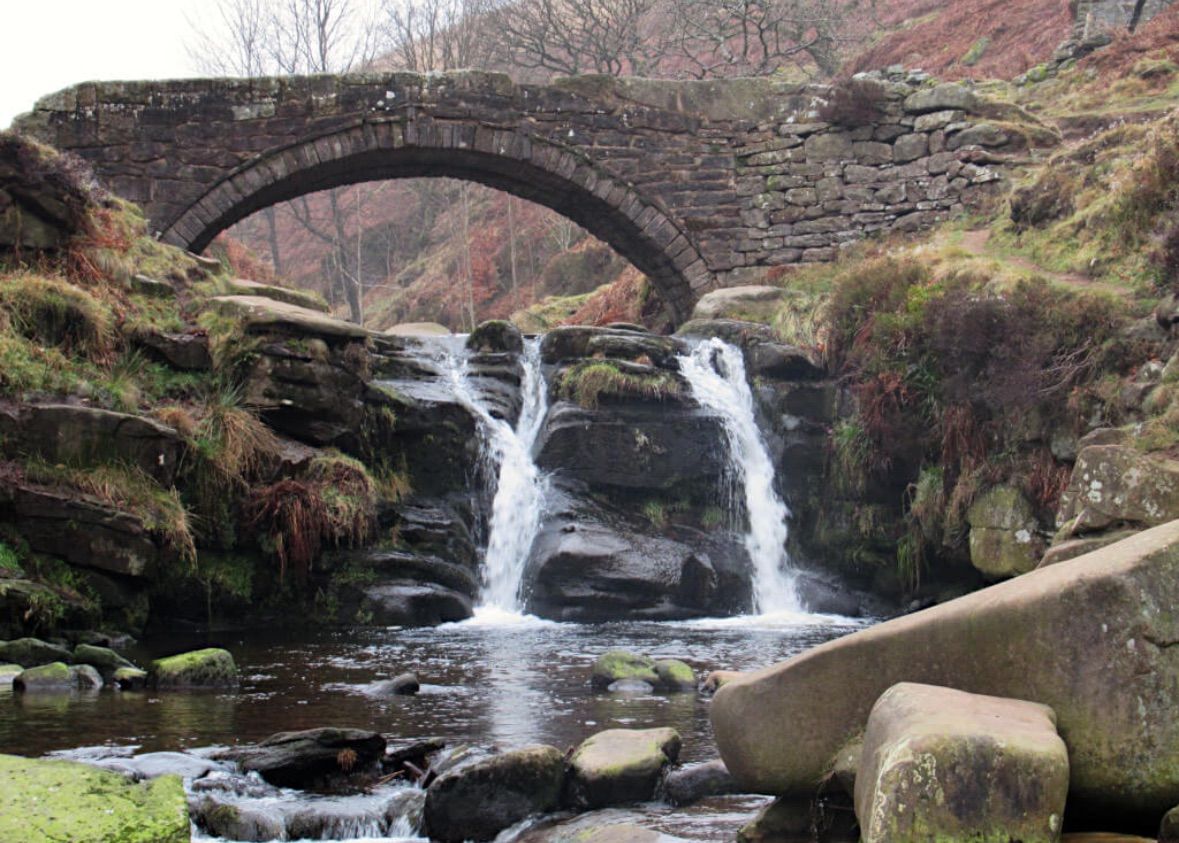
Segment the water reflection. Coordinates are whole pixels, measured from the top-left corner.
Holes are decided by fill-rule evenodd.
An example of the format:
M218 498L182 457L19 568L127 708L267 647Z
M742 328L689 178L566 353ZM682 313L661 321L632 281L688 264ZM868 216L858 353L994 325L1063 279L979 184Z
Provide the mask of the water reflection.
M141 752L255 741L275 732L335 724L374 728L396 739L435 735L463 741L516 746L543 741L565 749L601 728L673 726L683 734L685 761L713 756L707 699L692 693L618 697L590 691L589 667L599 654L617 646L654 656L681 658L701 673L715 669L749 669L767 665L854 628L853 622L832 618L809 619L780 626L702 622L587 625L539 623L465 623L424 630L370 629L302 634L262 632L218 642L234 653L244 678L237 692L18 694L0 693L0 751L31 755L83 745L141 745ZM423 684L419 696L381 698L374 684L407 671L415 672ZM136 653L138 661L191 645L177 641L154 652Z

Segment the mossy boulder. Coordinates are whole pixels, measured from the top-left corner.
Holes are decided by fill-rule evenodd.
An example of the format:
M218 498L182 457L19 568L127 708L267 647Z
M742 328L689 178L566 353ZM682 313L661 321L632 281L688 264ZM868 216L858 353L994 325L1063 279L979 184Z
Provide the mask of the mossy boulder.
M1179 517L1179 462L1160 456L1143 454L1131 445L1095 445L1083 448L1079 453L1068 486L1062 495L1057 516L1057 525L1073 535L1099 531L1122 523L1143 526L1155 526Z
M855 805L863 843L905 843L916 840L964 840L997 843L1019 840L1029 843L1056 843L1061 831L1069 779L1068 750L1056 730L1055 714L1046 705L967 693L946 688L902 682L886 691L874 705L867 722L862 759L855 786Z
M524 345L521 333L512 323L502 320L492 320L481 323L469 336L466 343L467 350L478 353L522 353Z
M232 656L227 650L217 648L208 648L185 653L153 661L149 668L149 684L156 688L232 687L238 683L238 672Z
M425 828L431 839L457 843L467 840L491 840L501 831L531 815L551 812L557 808L561 797L566 765L563 754L554 747L541 745L506 752L459 766L442 774L428 788L425 806Z
M16 690L25 692L78 690L97 690L104 686L103 678L96 669L88 665L78 665L70 666L60 662L55 662L50 664L24 670L13 680L13 685Z
M592 666L591 683L596 690L604 690L617 681L630 679L642 681L654 686L659 683L660 679L653 659L623 650L611 650L599 657Z
M823 644L782 663L736 678L717 691L710 710L718 747L731 773L749 791L779 794L813 794L842 746L865 727L872 703L897 682L917 682L1050 705L1069 748L1071 798L1096 812L1152 819L1173 807L1179 788L1179 662L1174 644L1179 634L1179 521L1174 521L1076 559L1043 568L955 600Z
M20 665L12 664L4 664L0 663L0 687L12 685L14 680L24 669Z
M676 692L681 691L695 691L697 683L695 674L691 667L681 660L675 659L663 659L655 661L654 669L658 679L656 687L661 690Z
M186 843L190 838L188 811L181 779L176 776L165 776L142 783L133 783L120 774L73 762L36 760L0 754L0 840L13 841L29 840L66 841L74 843Z
M590 737L579 746L570 760L569 801L577 808L593 809L614 805L652 800L664 768L675 761L681 748L681 738L673 728L656 728L644 730L617 729L604 731Z
M134 669L135 665L110 648L86 644L82 644L75 648L73 655L73 664L88 665L96 668L106 682L114 678L116 671L122 668Z
M23 638L5 642L0 642L0 662L13 663L26 668L56 662L63 662L68 663L72 657L69 651L63 647L57 646L35 638Z
M970 557L972 565L990 579L1002 579L1025 573L1035 568L1045 548L1033 508L1021 491L1013 486L1000 485L991 488L977 498L968 511Z
M14 688L19 691L33 692L47 690L64 690L76 687L75 675L64 662L54 662L23 670L13 681Z

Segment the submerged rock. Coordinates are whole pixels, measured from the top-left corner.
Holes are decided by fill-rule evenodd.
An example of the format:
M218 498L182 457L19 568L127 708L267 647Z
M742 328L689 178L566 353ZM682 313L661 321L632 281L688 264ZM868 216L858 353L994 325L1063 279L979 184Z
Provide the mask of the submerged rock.
M718 758L710 761L684 765L668 771L663 782L662 793L666 801L674 805L688 805L708 797L735 793L739 792L739 787L725 766L722 759Z
M545 813L556 809L560 801L565 771L565 761L561 752L550 746L533 746L496 755L458 766L439 776L428 788L425 806L425 829L431 838L452 843L468 840L491 840L502 830L533 814Z
M904 843L915 840L973 840L1000 843L1015 839L1030 843L1055 843L1061 831L1069 782L1068 751L1056 731L1055 716L1050 708L1034 703L966 693L934 686L903 683L891 687L874 705L867 721L861 765L856 782L855 804L863 843Z
M26 669L16 676L13 682L14 689L25 692L97 689L102 687L104 681L95 669L87 665L69 666L61 662L54 663Z
M626 803L647 801L653 798L664 768L677 758L682 743L679 734L669 727L644 730L617 729L601 732L589 738L578 747L570 761L569 800L577 807L591 809Z
M147 671L132 667L118 668L113 675L113 683L121 690L140 690L146 687L148 676Z
M230 840L252 843L256 841L271 841L284 839L286 829L284 820L280 813L265 805L224 801L216 797L205 797L195 808L193 812L196 823L213 835Z
M0 755L0 841L57 840L80 843L186 843L189 839L189 818L183 786L179 777L165 776L143 784L133 783L120 774L73 762L37 760Z
M238 678L237 669L231 654L226 650L218 648L206 648L153 661L148 671L150 684L157 688L229 687L237 684Z
M1179 662L1171 645L1179 634L1179 525L1177 520L1082 557L1044 568L953 601L829 642L774 666L736 678L718 691L710 709L718 747L728 767L743 787L758 792L812 795L842 745L865 726L871 705L889 687L903 681L936 684L974 692L1038 702L1053 707L1069 749L1071 798L1111 815L1162 816L1179 792L1179 711L1173 690L1179 682Z
M653 686L660 680L655 668L655 663L653 659L623 650L612 650L598 657L591 670L591 684L595 689L604 690L614 683L624 680L638 680Z
M609 693L616 694L649 694L654 693L655 689L650 683L636 679L622 679L610 684L606 689Z
M383 697L390 696L397 696L416 695L420 689L420 684L416 675L412 673L403 673L391 679L377 683L373 690L374 695Z
M384 757L386 740L378 733L359 729L337 728L318 728L303 731L276 733L255 746L233 749L218 753L215 758L238 761L245 772L256 772L269 783L282 787L306 788L327 777L349 774L367 769Z

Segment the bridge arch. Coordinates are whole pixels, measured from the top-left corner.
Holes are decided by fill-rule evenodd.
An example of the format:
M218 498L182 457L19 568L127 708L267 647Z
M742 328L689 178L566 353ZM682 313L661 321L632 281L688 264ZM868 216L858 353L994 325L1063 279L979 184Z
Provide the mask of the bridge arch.
M710 273L689 238L663 210L641 197L630 185L600 170L585 156L522 132L464 124L369 119L256 155L217 181L161 231L162 240L199 253L222 231L258 210L308 193L361 182L413 177L449 177L482 183L545 206L573 220L612 247L650 278L677 323L689 318L698 290L710 283Z

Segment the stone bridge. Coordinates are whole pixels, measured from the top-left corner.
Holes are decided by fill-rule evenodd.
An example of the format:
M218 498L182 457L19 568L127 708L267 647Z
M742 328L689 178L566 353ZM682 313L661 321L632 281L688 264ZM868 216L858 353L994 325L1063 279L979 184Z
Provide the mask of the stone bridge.
M143 206L154 230L167 242L199 252L221 231L260 208L310 192L380 178L444 176L477 181L542 204L574 220L613 247L651 278L677 320L686 319L702 291L752 278L765 267L831 259L840 247L875 231L922 228L960 209L978 189L998 179L994 151L1013 145L1009 130L982 121L988 112L970 92L958 86L918 87L920 79L888 81L887 93L858 125L833 125L817 117L830 89L750 79L704 82L575 77L542 86L517 84L503 74L468 71L436 75L390 74L83 84L43 98L14 128L87 158L102 181L116 193Z

